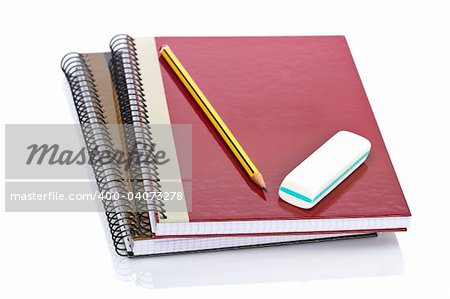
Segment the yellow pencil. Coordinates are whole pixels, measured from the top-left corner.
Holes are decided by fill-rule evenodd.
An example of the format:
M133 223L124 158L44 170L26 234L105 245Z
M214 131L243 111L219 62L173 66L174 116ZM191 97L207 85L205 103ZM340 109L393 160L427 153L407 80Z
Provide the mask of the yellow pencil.
M160 49L160 53L165 60L186 88L189 92L213 125L250 177L254 183L265 191L268 191L262 175L258 170L239 143L228 128L206 97L168 46L164 46Z

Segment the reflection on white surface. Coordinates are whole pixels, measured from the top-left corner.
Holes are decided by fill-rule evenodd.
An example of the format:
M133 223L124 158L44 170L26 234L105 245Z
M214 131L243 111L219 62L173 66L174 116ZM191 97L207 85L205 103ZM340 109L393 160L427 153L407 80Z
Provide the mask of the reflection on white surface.
M148 288L164 288L196 286L242 284L295 281L305 281L360 277L398 275L403 273L402 255L396 237L394 233L383 233L375 238L368 238L325 242L238 250L199 253L154 257L131 258L117 256L111 246L111 252L114 269L118 278L122 281L135 281L136 285Z

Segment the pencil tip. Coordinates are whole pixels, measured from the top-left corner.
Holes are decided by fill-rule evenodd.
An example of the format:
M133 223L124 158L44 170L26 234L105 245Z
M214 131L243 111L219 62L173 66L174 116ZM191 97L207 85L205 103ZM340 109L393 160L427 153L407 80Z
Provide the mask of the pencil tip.
M265 187L263 187L262 190L267 193L268 193L268 189Z

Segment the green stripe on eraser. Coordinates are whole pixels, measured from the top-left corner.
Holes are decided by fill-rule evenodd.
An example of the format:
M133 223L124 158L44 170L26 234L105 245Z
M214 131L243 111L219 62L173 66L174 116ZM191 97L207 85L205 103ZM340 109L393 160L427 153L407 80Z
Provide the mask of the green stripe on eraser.
M279 191L280 198L285 201L300 208L309 209L314 206L346 178L365 161L370 152L371 144L366 138L347 131L340 131L327 141L286 176L281 185Z

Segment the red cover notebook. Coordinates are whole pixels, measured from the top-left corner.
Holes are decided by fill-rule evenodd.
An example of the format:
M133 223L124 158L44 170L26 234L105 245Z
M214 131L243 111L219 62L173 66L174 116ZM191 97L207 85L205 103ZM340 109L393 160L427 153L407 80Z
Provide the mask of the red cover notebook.
M156 236L242 234L333 232L405 230L411 215L344 36L312 36L308 37L156 37L153 49L145 49L142 41L151 39L135 39L140 57L158 49L163 45L168 44L265 177L269 192L265 195L250 180L206 117L163 59L158 60L171 124L192 124L192 181L186 180L183 186L192 183L192 207L184 221L159 220L153 232ZM342 130L350 131L369 139L373 147L365 163L360 167L311 210L302 210L279 199L278 189L284 177L335 133ZM183 150L175 137L176 149L180 157ZM144 90L149 90L144 81Z

